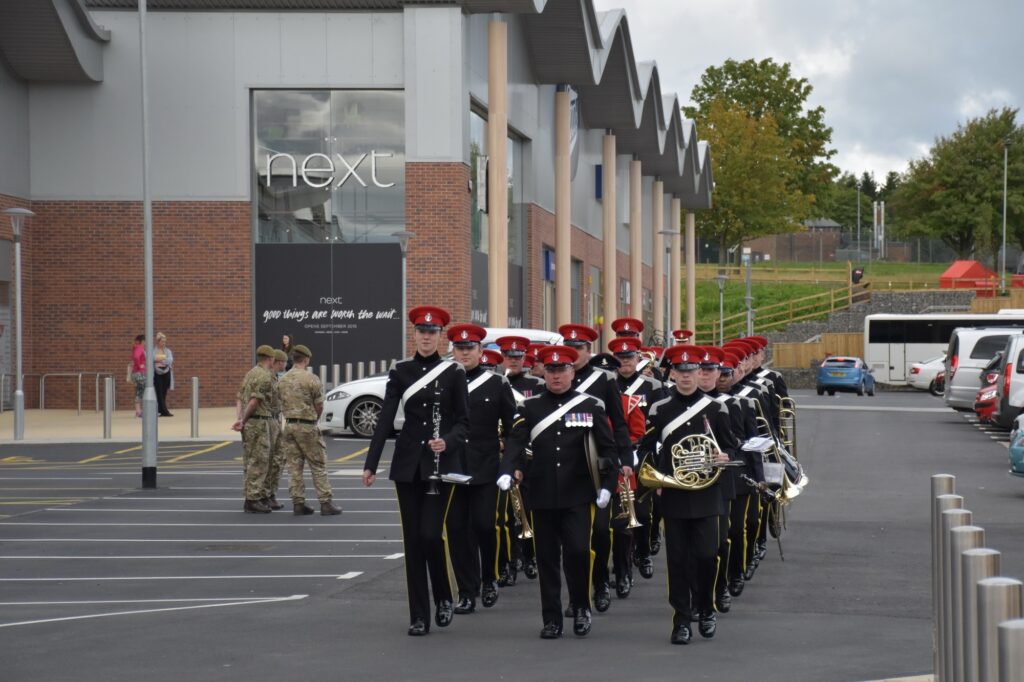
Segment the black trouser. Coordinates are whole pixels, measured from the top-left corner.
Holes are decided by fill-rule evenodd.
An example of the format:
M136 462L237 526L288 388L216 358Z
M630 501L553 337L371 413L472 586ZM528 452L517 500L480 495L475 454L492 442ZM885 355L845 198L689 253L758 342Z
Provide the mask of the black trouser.
M629 520L621 520L622 526L618 528L613 528L612 555L613 570L617 581L623 578L632 576L632 560L634 540L634 533L642 529L626 529L625 525Z
M768 505L761 499L760 495L752 495L748 507L746 521L746 537L747 551L744 560L745 565L749 565L756 551L756 543L759 539L763 530L766 530L766 523L762 523L762 509L766 509Z
M667 558L669 601L674 610L673 627L686 623L690 612L692 594L693 609L698 615L711 613L715 572L715 558L719 535L719 516L692 519L681 519L665 518L665 545Z
M481 582L492 583L496 581L498 535L496 505L498 488L495 483L480 485L455 485L446 525L451 543L452 562L460 598L474 598L480 594Z
M535 558L533 539L520 539L517 535L523 531L518 522L507 491L498 491L498 512L499 534L498 541L498 572L505 572L507 567L510 563L514 566L517 560L526 561ZM524 511L529 519L529 508ZM525 493L524 495L524 504L526 504Z
M430 627L430 592L428 588L428 574L435 604L440 601L452 599L451 586L447 569L446 547L443 537L443 528L452 493L451 484L439 483L440 495L427 495L428 483L422 480L409 483L395 482L401 517L410 618L410 622L420 618Z
M166 397L170 387L171 381L171 373L169 372L162 374L154 372L154 388L156 395L158 407L158 413L162 415L169 413L166 403Z
M561 627L563 619L561 596L561 579L560 570L564 571L570 602L575 608L589 607L590 601L589 583L591 555L591 531L594 505L584 504L562 509L544 510L533 510L531 514L541 594L542 616L544 624L553 623Z
M750 552L748 545L746 524L749 517L749 509L751 505L756 506L756 496L749 494L740 495L732 502L729 531L730 547L727 576L727 582L741 579L747 563Z
M635 504L636 515L641 527L633 530L633 554L639 561L650 557L650 543L653 524L653 516L652 511L654 498L659 497L651 490L642 501L638 500Z
M660 500L660 496L652 492L652 504L651 521L649 539L651 544L659 540L660 536L660 529L662 518Z
M760 517L760 523L757 535L757 540L758 544L762 544L766 543L771 513L771 505L766 502L761 504Z
M592 572L593 584L595 590L609 582L609 563L612 542L610 522L612 505L610 503L602 509L595 507L595 512L591 537L591 549L594 554L594 560Z
M719 517L719 528L718 547L716 555L716 570L714 587L716 595L723 592L727 589L730 548L730 529L731 509L736 500L726 500L727 513Z

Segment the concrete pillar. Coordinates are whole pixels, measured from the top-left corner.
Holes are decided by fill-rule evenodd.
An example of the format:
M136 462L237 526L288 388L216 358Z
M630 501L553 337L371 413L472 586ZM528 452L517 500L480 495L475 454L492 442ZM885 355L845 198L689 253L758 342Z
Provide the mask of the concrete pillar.
M654 325L654 329L672 331L666 328L665 307L666 302L664 277L665 273L665 249L664 236L660 234L664 227L664 183L660 180L655 180L652 189L652 220L653 246L652 250Z
M641 202L642 190L642 169L640 160L631 160L629 171L629 209L630 253L629 257L630 269L629 277L631 296L631 303L629 308L630 316L639 319L643 319L642 298L642 210Z
M680 235L672 238L669 282L670 290L669 294L670 310L669 318L666 322L666 329L669 333L681 326L681 268L682 248L681 243L684 236ZM678 234L681 227L681 199L672 196L670 203L670 209L669 228Z
M570 143L570 98L568 92L558 91L555 97L555 269L555 324L560 325L571 322L571 166Z
M603 155L602 196L603 214L602 218L603 230L603 262L605 306L602 337L606 342L615 336L610 324L616 318L615 309L617 297L617 185L616 157L617 153L616 136L608 132L603 139Z
M685 223L685 234L686 244L685 248L686 268L686 328L692 331L696 329L695 304L696 245L695 228L695 214L687 211Z
M491 21L488 25L488 115L487 138L489 161L488 202L489 263L488 274L488 325L498 327L506 327L508 311L508 240L507 231L508 215L507 172L508 106L507 89L507 24L502 21Z

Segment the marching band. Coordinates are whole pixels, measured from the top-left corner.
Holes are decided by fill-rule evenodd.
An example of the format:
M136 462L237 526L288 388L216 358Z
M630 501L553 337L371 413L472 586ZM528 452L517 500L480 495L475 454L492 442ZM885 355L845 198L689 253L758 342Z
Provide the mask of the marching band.
M594 625L592 612L610 609L612 583L618 599L628 598L634 586L634 570L645 580L654 576L653 560L664 537L672 644L690 643L693 622L703 639L715 637L719 614L728 613L766 555L767 538L781 533L785 507L809 482L795 456L795 408L782 375L763 366L767 339L756 335L732 340L719 347L693 345L688 329L672 332L676 344L665 349L642 347L643 322L630 318L615 319L607 352L594 347L599 334L585 325L567 324L558 328L564 345L534 347L525 336L506 336L497 340L498 351L482 348L487 330L474 324L455 324L446 331L454 350L451 362L438 355L440 335L451 319L444 309L421 305L408 313L415 330L416 355L391 369L382 410L364 465L363 485L371 486L397 410L404 405L405 423L397 438L389 476L396 486L402 525L410 619L409 636L427 635L432 594L436 626L445 627L460 615L495 606L502 588L515 585L520 573L540 584L542 639L561 638L566 617L575 636L586 636ZM454 596L448 574L449 559L458 590ZM563 612L562 579L568 590L568 605Z

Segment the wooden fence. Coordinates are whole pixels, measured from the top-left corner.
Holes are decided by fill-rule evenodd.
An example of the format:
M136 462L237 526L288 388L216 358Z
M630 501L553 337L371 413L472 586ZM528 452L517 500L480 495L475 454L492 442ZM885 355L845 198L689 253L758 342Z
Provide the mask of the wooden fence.
M820 361L827 355L837 355L862 356L864 351L863 332L852 332L850 333L824 333L819 341L810 343L776 343L772 345L772 366L787 368L807 368Z

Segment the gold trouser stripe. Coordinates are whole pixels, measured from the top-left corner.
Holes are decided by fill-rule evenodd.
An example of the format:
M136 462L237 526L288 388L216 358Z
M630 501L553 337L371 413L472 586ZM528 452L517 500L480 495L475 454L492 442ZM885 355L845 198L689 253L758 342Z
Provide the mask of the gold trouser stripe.
M442 535L443 550L445 559L444 564L446 572L446 576L453 599L457 599L458 589L454 579L454 573L452 561L448 543L447 519L453 497L455 490L454 484L450 484L450 488L448 500L446 504L442 525L443 530ZM436 601L438 595L434 595Z
M494 512L495 516L494 524L496 544L493 560L494 560L494 574L497 578L499 574L499 560L501 544L501 537L502 525L501 521L502 515L499 511L500 507L501 496L500 491L496 497L496 503Z
M746 520L749 513L749 508L753 495L748 495L744 510L742 526L742 547L741 564L745 564L748 549L747 532L747 524ZM741 571L745 571L746 567L745 565L741 565Z
M593 569L596 558L596 553L593 549L591 541L591 547L589 551L590 560L587 574L588 580L588 590L587 592L588 608L593 608ZM590 503L590 514L591 536L593 535L594 521L596 510L595 504ZM579 608L579 605L573 605Z

